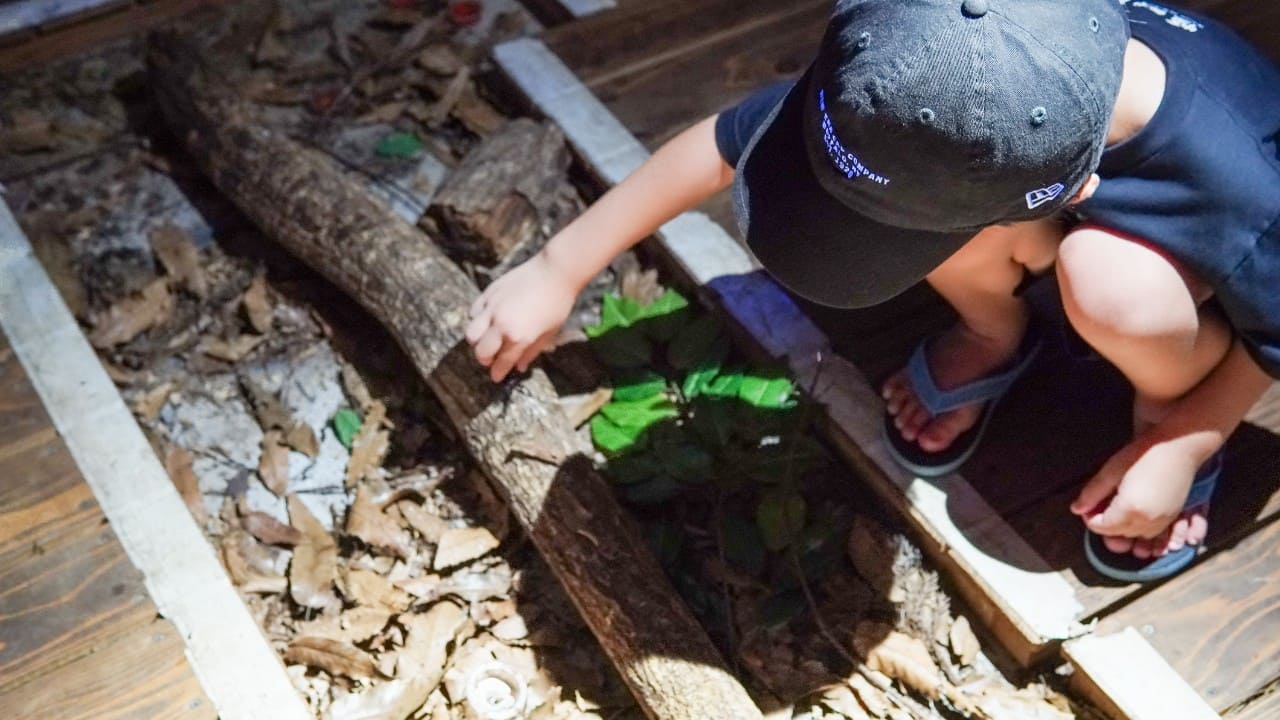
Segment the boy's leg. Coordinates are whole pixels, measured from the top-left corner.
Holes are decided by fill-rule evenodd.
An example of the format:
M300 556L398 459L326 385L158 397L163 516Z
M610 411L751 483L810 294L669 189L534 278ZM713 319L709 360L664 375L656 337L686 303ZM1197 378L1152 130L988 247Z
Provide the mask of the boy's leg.
M1172 403L1192 389L1220 363L1231 345L1231 329L1218 312L1201 304L1211 295L1204 283L1163 255L1141 244L1100 230L1083 230L1070 234L1060 246L1057 269L1065 310L1076 331L1130 380L1135 390L1135 431L1140 433L1161 420ZM1139 557L1151 557L1202 540L1208 527L1203 509L1185 513L1161 535L1150 539L1107 537L1104 542L1112 552L1132 551Z
M1013 295L1027 271L1042 272L1053 263L1056 244L1061 240L1061 229L1052 221L986 228L928 276L927 281L956 310L961 322L929 343L928 358L931 374L941 390L951 389L992 373L1013 358L1025 332L1029 313L1024 301ZM907 374L902 370L887 380L883 392L887 408L904 439L915 442L926 452L938 452L947 448L957 436L970 429L980 416L981 406L965 407L933 417L918 403Z

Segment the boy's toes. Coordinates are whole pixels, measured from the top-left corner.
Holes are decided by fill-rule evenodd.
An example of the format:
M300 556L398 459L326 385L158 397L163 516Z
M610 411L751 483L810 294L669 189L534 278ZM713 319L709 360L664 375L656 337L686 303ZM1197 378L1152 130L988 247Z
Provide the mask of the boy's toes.
M1115 536L1103 536L1103 542L1106 548L1113 553L1126 553L1131 551L1134 546L1134 539L1125 537Z
M915 403L908 403L895 418L895 423L899 429L903 438L909 441L915 441L929 417L927 411Z
M1169 534L1169 539L1167 547L1168 551L1173 552L1181 550L1187 543L1187 536L1189 528L1189 522L1188 518L1184 516L1177 519L1171 528Z
M1199 512L1191 513L1187 516L1188 522L1188 527L1186 537L1186 543L1190 545L1198 545L1202 543L1207 535L1208 527L1207 512L1207 508Z

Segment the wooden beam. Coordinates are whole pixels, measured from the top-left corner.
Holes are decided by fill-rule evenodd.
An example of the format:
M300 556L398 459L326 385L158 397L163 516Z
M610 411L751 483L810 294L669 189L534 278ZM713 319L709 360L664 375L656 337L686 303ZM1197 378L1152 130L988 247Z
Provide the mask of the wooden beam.
M1075 668L1071 681L1071 688L1115 720L1217 720L1219 716L1169 665L1134 627L1126 627L1122 631L1109 635L1089 635L1064 643L1063 654Z

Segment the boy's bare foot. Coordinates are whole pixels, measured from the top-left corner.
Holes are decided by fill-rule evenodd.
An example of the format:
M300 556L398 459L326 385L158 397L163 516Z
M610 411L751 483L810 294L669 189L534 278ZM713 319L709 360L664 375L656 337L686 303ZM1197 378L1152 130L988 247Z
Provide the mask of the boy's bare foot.
M1207 534L1209 506L1205 505L1185 512L1178 516L1174 523L1157 537L1149 539L1140 539L1112 536L1103 537L1103 542L1107 549L1118 554L1129 552L1140 559L1161 557L1171 552L1176 552L1186 546L1196 546L1203 542Z
M1020 339L998 340L974 332L961 322L930 341L926 351L931 375L940 389L949 390L986 376L1006 365L1016 353ZM981 415L982 405L967 406L932 417L919 401L904 368L886 380L882 393L888 411L894 418L894 423L905 440L917 443L921 449L931 453L945 450L956 438L974 425Z

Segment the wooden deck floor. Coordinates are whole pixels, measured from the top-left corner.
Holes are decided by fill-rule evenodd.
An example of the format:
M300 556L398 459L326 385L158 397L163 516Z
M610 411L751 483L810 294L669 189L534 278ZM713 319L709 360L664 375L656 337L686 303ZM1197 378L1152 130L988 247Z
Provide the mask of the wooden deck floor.
M13 720L75 719L206 720L217 715L188 666L181 637L171 623L158 617L137 570L131 565L4 336L0 333L0 638L0 715Z
M1066 509L1081 481L1127 438L1130 396L1118 374L1103 362L1075 357L1059 342L1047 353L1004 404L981 451L961 470L964 477L1070 587L1082 607L1080 621L1098 620L1100 634L1132 625L1218 711L1234 718L1280 717L1280 524L1274 523L1280 509L1280 392L1273 392L1230 442L1229 466L1212 511L1208 550L1194 568L1156 588L1109 582L1091 570L1083 555L1081 525ZM779 3L769 0L621 0L618 9L548 30L542 40L650 151L694 121L723 109L769 81L796 76L804 69L822 33L830 3L826 0ZM875 384L903 363L917 341L952 321L947 310L927 288L918 288L882 307L853 314L806 307L835 343ZM1216 1L1199 3L1230 21L1247 16L1249 36L1274 38L1278 33L1259 34L1257 12L1239 10L1249 3ZM736 235L727 196L709 201L704 210ZM1050 324L1061 318L1054 302L1042 302L1041 313ZM1280 29L1280 14L1272 12L1261 19ZM994 545L981 549L998 558L1004 549ZM1036 295L1052 299L1054 289L1042 286Z

